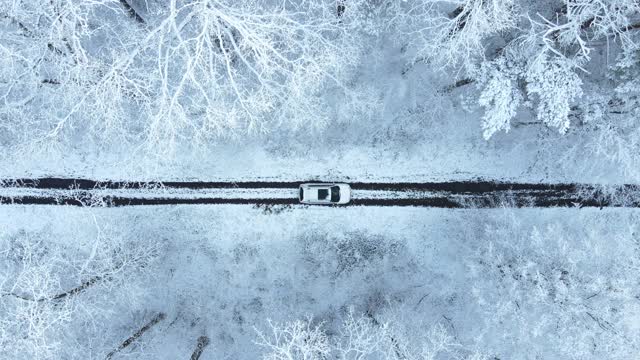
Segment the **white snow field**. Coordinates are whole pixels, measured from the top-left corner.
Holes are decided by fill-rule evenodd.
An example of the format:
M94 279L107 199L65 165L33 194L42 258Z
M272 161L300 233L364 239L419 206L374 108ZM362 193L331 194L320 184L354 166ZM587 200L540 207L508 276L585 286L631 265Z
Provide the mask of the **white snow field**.
M427 350L441 358L481 356L477 358L588 358L631 359L637 354L640 328L639 239L637 226L640 214L635 210L547 209L448 210L393 208L327 208L287 209L278 212L245 206L145 207L106 209L43 206L0 206L0 247L3 291L43 300L37 303L6 294L2 299L0 343L5 358L102 359L157 313L166 314L166 318L113 358L160 359L187 358L201 335L211 339L201 356L206 359L255 359L274 350L257 344L259 330L269 336L268 319L279 324L311 318L312 324L320 326L335 357L340 346L352 346L341 325L351 313L362 322L359 336L370 337L367 358L383 358L384 344L391 336L403 358L418 358ZM70 289L97 275L100 279L82 291L60 300L46 299ZM280 346L293 346L284 334Z

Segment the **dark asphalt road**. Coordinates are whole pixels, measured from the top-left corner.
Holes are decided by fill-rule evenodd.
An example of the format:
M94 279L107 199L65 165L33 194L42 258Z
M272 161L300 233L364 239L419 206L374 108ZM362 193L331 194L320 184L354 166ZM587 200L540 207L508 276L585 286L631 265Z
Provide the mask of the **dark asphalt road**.
M379 183L349 182L353 190L362 190L359 197L354 197L348 206L406 206L448 208L540 207L640 207L640 185L621 185L604 187L587 184L565 184L519 183L479 180L469 181L415 183L402 182L396 183ZM260 198L256 199L209 197L181 198L161 197L129 197L91 194L91 190L99 189L103 191L128 189L146 191L159 188L168 189L208 190L223 189L295 189L303 182L332 182L325 180L314 180L291 182L146 182L100 181L86 179L41 178L37 179L23 179L3 180L4 188L43 190L43 195L48 190L58 190L57 196L0 196L0 202L6 204L40 205L104 206L109 207L155 205L242 204L265 206L302 206L296 198ZM366 191L382 191L393 192L395 196L388 198L366 197ZM64 194L64 190L69 190L69 195ZM404 193L413 195L402 197Z

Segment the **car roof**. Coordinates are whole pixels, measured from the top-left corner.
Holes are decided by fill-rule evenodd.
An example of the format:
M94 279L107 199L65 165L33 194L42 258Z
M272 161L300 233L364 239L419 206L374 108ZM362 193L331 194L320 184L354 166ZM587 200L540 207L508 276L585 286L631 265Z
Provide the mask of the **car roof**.
M319 199L318 195L318 191L321 190L325 190L330 191L330 189L332 185L330 184L316 184L318 185L314 185L302 186L307 189L304 194L304 198L306 201L321 202L330 202L330 198L326 199Z

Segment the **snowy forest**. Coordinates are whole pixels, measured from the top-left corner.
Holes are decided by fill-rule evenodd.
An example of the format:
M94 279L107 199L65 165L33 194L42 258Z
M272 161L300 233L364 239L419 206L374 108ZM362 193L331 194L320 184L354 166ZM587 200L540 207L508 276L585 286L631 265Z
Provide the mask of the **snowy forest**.
M627 0L0 0L0 359L158 359L379 360L640 359L640 152L640 1ZM472 192L453 187L444 206L380 206L383 197L416 196L419 186L456 183L506 188L488 203L457 201ZM286 205L284 185L311 180L353 184L354 206ZM521 183L550 197L575 188L579 194L559 203L509 200L519 192L504 184ZM180 204L156 201L155 206L114 206L125 196L148 199L151 193L180 197ZM96 179L96 186L78 180L69 188L49 180L51 204L35 201L45 179ZM179 191L163 182L226 183L224 192L204 187ZM232 190L251 198L262 192L274 203L230 202ZM216 197L217 203L186 204L205 195ZM366 206L356 198L368 191L373 200ZM271 184L269 189L251 188L248 183ZM407 191L386 184L415 184ZM564 184L541 191L543 184Z

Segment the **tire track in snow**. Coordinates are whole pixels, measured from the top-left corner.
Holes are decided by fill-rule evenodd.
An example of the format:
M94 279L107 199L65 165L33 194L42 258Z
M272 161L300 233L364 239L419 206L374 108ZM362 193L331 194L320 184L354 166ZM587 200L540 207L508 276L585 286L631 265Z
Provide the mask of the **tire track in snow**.
M297 188L302 182L145 182L99 181L84 179L42 178L34 179L0 180L0 204L98 206L107 207L157 205L197 205L230 204L267 206L276 205L290 205L307 206L298 203ZM353 190L351 203L345 206L408 206L450 208L540 207L640 207L640 185L618 185L605 188L587 184L516 183L479 180L430 183L377 183L349 182ZM317 179L303 182L324 182Z
M147 189L164 188L200 190L216 188L273 189L296 188L302 183L321 182L342 182L349 183L352 189L357 190L412 191L438 191L454 193L483 193L499 191L575 191L582 184L570 184L520 183L486 180L480 180L441 182L427 182L423 183L409 182L355 182L348 179L336 180L313 179L301 181L218 181L213 182L201 181L126 181L94 180L78 178L60 178L48 177L46 178L22 179L10 179L0 180L6 186L39 189L65 189L92 190L97 188L110 189ZM623 186L632 187L635 185L620 185Z

